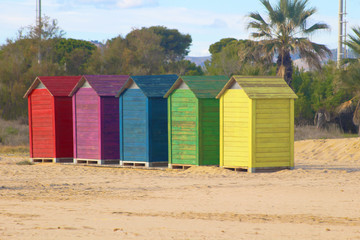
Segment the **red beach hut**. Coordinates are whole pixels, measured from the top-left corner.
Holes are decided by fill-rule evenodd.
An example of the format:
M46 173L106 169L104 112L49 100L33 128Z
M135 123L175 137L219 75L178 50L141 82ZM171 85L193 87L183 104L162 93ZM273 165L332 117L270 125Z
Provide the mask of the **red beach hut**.
M42 76L37 77L24 96L24 98L28 98L29 135L30 145L30 160L33 162L73 162L73 143L72 110L72 98L68 96L71 91L81 78L81 76Z
M69 95L73 97L73 117L74 139L74 163L97 164L120 164L120 154L119 115L119 100L116 96L119 91L130 76L124 75L84 75Z

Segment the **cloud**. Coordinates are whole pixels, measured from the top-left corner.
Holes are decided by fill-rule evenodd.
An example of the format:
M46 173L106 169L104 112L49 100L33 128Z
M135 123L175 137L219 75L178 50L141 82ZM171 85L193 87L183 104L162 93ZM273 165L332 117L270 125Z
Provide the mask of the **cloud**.
M71 2L76 4L77 5L92 5L99 8L111 8L117 5L117 0L79 0L75 1L71 1Z
M58 4L64 8L76 8L81 7L92 6L98 8L106 9L123 8L121 9L138 8L149 7L158 6L158 0L56 0Z
M149 7L158 6L158 1L156 0L120 0L117 2L117 6L121 8L136 8Z
M209 25L209 27L214 28L227 28L228 26L226 22L220 19L215 19L212 24Z

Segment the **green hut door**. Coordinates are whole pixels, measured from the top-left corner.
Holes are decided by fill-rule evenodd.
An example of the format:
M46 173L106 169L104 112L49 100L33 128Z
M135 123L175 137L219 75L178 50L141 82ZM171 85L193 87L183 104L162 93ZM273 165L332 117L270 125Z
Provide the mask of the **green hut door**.
M172 93L171 98L171 108L170 117L171 121L170 125L171 129L171 145L169 146L171 154L171 164L186 164L197 165L199 164L198 151L198 100L195 96L190 90L186 89L177 89Z

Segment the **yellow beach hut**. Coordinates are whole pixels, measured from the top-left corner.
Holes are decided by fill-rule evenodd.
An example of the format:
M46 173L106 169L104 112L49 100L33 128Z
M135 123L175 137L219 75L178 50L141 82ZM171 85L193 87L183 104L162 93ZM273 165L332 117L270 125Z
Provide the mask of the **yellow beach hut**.
M294 167L294 100L297 96L282 78L276 77L255 77L233 76L228 82L217 96L220 101L220 166L227 168L242 169L247 169L249 173L264 170L291 169Z

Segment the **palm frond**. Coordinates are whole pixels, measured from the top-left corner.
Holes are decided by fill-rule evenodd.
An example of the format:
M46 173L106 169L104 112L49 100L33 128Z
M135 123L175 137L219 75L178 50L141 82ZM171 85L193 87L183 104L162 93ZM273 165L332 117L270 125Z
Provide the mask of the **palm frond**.
M352 110L353 102L352 98L351 100L345 102L339 105L335 110L335 111L337 114L346 113Z
M317 23L315 24L310 27L306 29L304 29L304 33L306 34L310 34L318 30L327 30L331 27L330 26L324 23Z
M344 43L352 49L352 50L358 54L360 54L360 28L359 26L357 27L353 27L352 29L355 34L356 35L349 35L349 41L348 41Z
M300 14L299 13L299 18L297 19L298 23L297 21L298 26L302 26L305 30L306 27L307 19L313 15L317 12L316 8L310 8L312 9L308 9L304 11Z
M299 52L301 58L304 58L310 67L318 69L321 69L321 65L322 61L326 60L330 55L331 57L331 52L325 45L312 42L309 39L305 38L296 38L294 42L294 49Z
M260 0L260 1L265 8L266 8L269 13L270 16L274 11L273 7L271 5L269 0Z
M258 12L253 12L248 15L248 16L253 19L257 21L259 24L268 25L266 22Z

